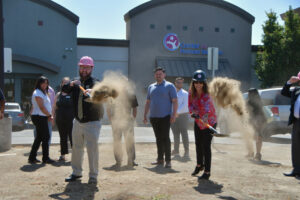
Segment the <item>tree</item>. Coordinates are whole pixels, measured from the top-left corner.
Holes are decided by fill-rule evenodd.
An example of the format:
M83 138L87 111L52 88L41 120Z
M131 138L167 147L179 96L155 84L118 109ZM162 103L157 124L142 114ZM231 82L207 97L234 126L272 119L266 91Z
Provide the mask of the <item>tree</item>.
M293 75L297 74L300 70L300 18L298 14L293 11L291 7L290 6L289 11L288 10L285 14L285 19L284 17L285 22L284 33L284 39L283 43L284 43L283 49L284 55L284 64L285 64L284 68L285 76L287 76L286 79Z
M283 27L279 25L277 21L277 17L275 12L271 11L267 14L268 19L263 26L263 32L264 32L262 41L263 43L262 51L258 52L255 66L255 70L258 76L258 78L261 82L261 87L270 87L276 85L283 85L280 83L281 77L281 73L283 70L283 31Z

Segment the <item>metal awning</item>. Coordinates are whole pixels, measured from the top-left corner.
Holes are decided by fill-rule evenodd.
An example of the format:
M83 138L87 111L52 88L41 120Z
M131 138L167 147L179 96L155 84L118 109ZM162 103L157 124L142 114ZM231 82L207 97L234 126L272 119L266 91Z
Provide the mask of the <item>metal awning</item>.
M194 72L199 69L205 71L208 77L211 77L212 71L207 69L207 58L194 58L172 57L157 57L156 60L156 66L158 66L162 67L166 69L166 74L167 76L178 77L192 77ZM219 62L218 70L215 71L215 76L222 77L227 77L232 78L233 76L232 70L230 65L227 59L225 58L221 58L220 57Z

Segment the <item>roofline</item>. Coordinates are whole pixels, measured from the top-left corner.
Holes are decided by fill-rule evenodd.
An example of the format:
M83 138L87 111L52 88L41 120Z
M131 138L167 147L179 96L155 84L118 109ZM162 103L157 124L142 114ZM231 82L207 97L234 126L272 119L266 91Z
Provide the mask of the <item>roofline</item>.
M129 40L124 40L110 39L106 39L88 38L77 38L77 45L82 45L95 46L99 46L116 47L129 47Z
M78 25L79 21L79 17L67 9L60 5L50 0L29 0L36 3L47 7L54 10L69 19L74 23L77 25Z
M58 66L48 62L41 60L37 58L27 56L23 55L16 54L12 54L12 59L13 61L17 61L21 62L28 63L39 66L42 68L43 68L55 73L59 73L61 68Z
M191 2L202 3L219 7L226 9L233 13L238 15L243 18L250 23L253 24L255 20L254 16L253 16L244 10L232 4L222 0L161 0L157 1L151 0L134 8L128 12L124 15L124 19L127 23L127 21L131 20L129 19L145 11L146 10L162 5L167 4L182 2L186 3L187 2Z

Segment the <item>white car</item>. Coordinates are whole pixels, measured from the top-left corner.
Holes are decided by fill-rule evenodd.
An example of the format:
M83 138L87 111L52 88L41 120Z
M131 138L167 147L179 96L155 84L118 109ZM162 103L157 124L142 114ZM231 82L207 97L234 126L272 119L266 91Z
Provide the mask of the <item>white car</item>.
M288 120L290 113L290 98L281 95L281 91L282 89L281 87L279 88L274 88L258 90L260 96L262 100L263 105L263 109L267 118L267 124L263 131L263 134L266 138L272 136L270 135L280 134L291 133L292 129L292 127L288 125ZM243 95L246 100L248 97L248 93L244 93ZM293 90L293 88L290 89Z

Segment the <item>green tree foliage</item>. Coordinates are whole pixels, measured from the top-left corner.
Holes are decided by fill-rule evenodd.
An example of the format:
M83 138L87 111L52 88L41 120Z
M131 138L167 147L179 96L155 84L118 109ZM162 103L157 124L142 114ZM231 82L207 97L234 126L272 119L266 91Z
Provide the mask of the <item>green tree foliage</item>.
M263 26L263 32L264 32L262 41L263 45L262 49L258 52L256 62L255 69L259 79L261 82L261 87L270 87L277 84L280 77L280 73L283 69L282 65L283 39L283 29L277 21L276 13L272 11L267 14L268 19Z
M284 47L283 45L284 59L285 57L284 64L285 64L284 69L285 74L288 78L293 75L297 74L300 70L300 18L298 14L293 12L292 8L290 7L289 11L285 13L285 18L284 39Z
M263 26L263 32L264 32L262 41L264 45L257 55L255 69L259 79L261 82L261 87L267 87L278 86L284 84L292 75L296 75L300 70L300 18L291 8L285 14L285 25L281 26L277 21L276 13L272 12L267 13L268 19Z

